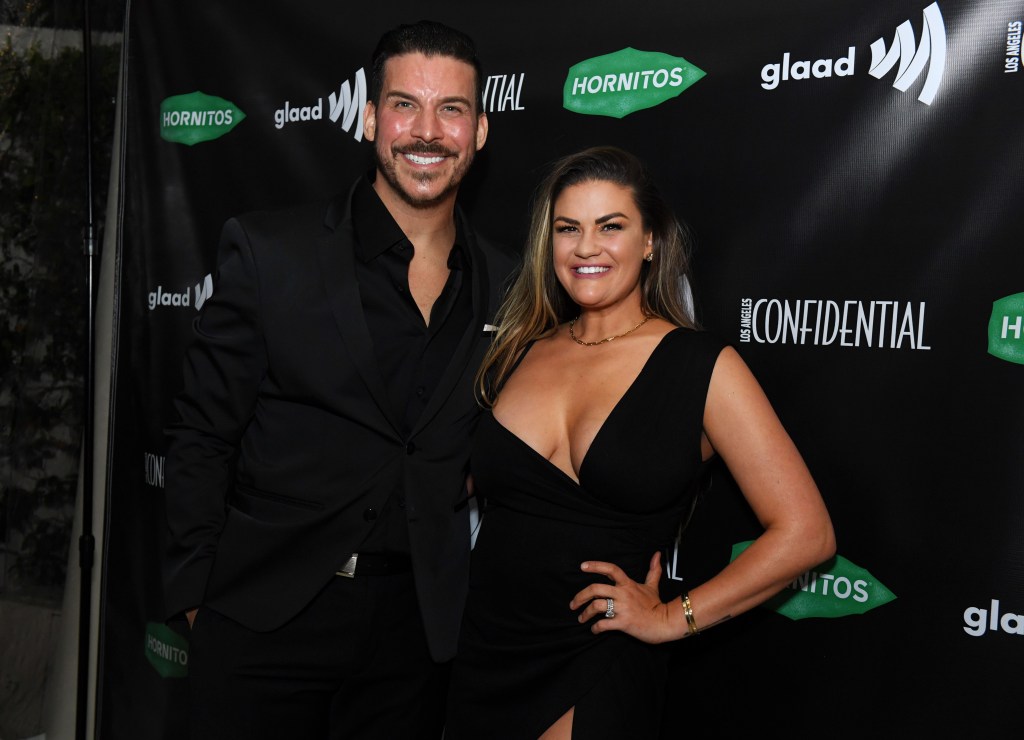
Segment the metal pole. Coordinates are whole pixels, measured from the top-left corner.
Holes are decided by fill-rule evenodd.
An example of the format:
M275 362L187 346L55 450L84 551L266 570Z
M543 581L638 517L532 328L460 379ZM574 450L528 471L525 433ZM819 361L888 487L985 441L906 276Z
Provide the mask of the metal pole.
M95 541L92 518L93 500L93 459L95 318L94 313L94 268L95 242L93 204L92 157L92 123L91 20L89 0L83 0L83 65L85 100L86 192L86 221L84 233L84 253L86 258L87 302L87 359L85 375L85 406L83 440L83 474L82 529L78 544L80 567L80 588L76 712L76 740L87 739L91 630L91 580L94 558Z

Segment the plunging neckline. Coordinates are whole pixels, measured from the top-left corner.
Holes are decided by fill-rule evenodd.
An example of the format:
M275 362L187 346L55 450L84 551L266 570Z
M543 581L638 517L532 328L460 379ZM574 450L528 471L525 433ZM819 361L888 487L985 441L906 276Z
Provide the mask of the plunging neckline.
M595 434L581 460L580 465L575 477L561 468L501 423L494 415L492 410L490 415L495 424L538 458L557 471L577 487L582 488L583 473L589 459L590 453L593 450L609 422L626 399L638 385L645 374L655 355L663 345L668 336L682 330L682 327L675 327L664 335L654 347L638 373L612 407ZM523 355L524 359L529 349Z

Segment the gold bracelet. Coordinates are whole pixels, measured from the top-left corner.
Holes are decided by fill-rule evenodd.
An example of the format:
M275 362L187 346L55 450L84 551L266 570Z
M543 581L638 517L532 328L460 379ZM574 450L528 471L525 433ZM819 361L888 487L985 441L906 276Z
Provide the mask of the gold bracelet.
M697 635L699 632L693 613L688 593L682 595L682 604L688 627L689 635Z

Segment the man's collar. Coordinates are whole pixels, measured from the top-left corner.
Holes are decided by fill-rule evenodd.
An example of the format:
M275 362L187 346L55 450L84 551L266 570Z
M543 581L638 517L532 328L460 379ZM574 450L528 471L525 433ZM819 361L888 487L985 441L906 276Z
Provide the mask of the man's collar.
M398 243L408 241L406 237L372 186L374 173L370 171L360 179L353 192L352 199L352 216L357 239L356 256L364 262L369 262Z
M370 170L360 178L353 191L351 205L351 211L356 237L356 256L364 262L369 262L402 241L409 241L373 187L376 170ZM467 244L463 222L457 205L454 216L456 231L454 250L460 249L467 264L471 263L471 256Z

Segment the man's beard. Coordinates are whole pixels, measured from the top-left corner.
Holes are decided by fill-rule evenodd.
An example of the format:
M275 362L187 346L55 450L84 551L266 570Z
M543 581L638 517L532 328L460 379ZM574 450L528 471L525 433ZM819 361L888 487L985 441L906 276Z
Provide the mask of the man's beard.
M394 191L409 205L416 208L430 208L443 201L457 190L473 162L473 152L470 151L465 159L460 158L455 160L455 167L448 182L441 192L433 196L422 196L407 190L398 177L396 163L398 158L407 153L429 156L452 156L452 152L438 145L419 143L404 148L400 151L391 150L392 159L388 159L383 156L380 145L374 145L374 155L377 168ZM425 182L435 180L444 176L443 173L419 173L411 175L412 179Z

